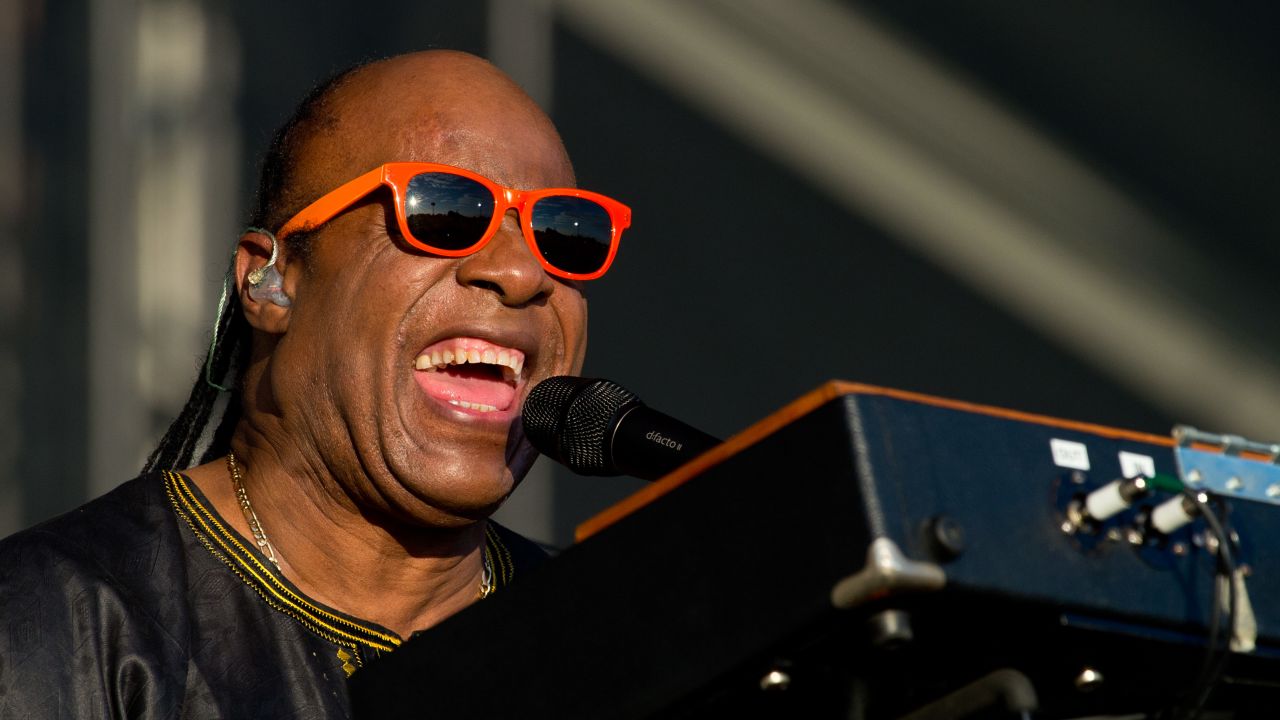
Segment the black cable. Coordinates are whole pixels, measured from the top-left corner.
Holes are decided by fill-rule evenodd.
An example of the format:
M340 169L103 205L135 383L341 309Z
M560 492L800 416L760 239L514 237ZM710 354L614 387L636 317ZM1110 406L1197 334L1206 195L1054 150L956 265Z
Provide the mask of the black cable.
M1230 654L1230 643L1234 635L1238 601L1235 584L1236 565L1232 548L1232 537L1226 532L1223 522L1201 494L1185 489L1182 493L1195 504L1200 515L1204 518L1209 531L1217 541L1217 558L1212 587L1213 607L1206 656L1196 680L1187 696L1193 701L1185 710L1176 716L1181 720L1194 720L1200 716L1210 695L1220 680ZM1224 577L1228 587L1226 608L1223 613L1218 577ZM1222 616L1225 616L1225 632L1220 642L1219 637Z
M166 431L158 445L148 457L141 474L145 475L154 470L182 469L190 466L197 447L209 423L221 392L213 383L227 383L230 388L236 379L237 370L247 364L251 330L241 311L238 299L233 295L218 318L215 332L218 339L201 365L201 370L194 383L187 402ZM232 416L225 411L214 432L215 443L211 447L225 448L239 415L240 403L232 402L226 405ZM219 454L224 454L228 451L222 448Z

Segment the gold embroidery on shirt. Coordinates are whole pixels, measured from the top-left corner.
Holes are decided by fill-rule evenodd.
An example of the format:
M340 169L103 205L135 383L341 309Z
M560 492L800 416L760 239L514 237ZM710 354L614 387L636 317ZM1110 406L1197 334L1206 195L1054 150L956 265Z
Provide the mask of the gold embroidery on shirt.
M298 621L314 633L335 644L355 650L358 642L381 651L392 651L403 642L399 637L368 628L328 612L307 601L289 588L250 553L219 521L215 515L201 504L179 473L166 472L166 491L175 509L209 551L223 561L272 608ZM360 658L357 652L352 658L359 666Z
M344 649L339 649L336 654L337 658L343 662L341 667L348 677L351 677L358 668L350 662L353 658L351 654L346 652Z
M377 631L326 611L294 592L255 556L223 525L215 514L201 503L180 473L166 471L165 476L165 491L176 512L191 529L202 545L225 564L271 608L290 617L318 636L339 647L337 654L348 677L364 664L358 645L363 644L378 651L389 652L399 647L403 641L398 636ZM514 564L509 550L491 525L486 524L484 554L495 566L495 590L510 583L514 576Z

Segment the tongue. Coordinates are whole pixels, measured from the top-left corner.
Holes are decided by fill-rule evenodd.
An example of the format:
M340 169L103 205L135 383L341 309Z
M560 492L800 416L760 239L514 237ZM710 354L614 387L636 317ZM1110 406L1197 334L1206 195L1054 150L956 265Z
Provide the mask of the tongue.
M432 371L415 371L415 378L420 387L431 397L445 402L458 401L492 406L499 410L509 409L513 402L516 394L514 384L494 377L486 370L474 369L461 366Z

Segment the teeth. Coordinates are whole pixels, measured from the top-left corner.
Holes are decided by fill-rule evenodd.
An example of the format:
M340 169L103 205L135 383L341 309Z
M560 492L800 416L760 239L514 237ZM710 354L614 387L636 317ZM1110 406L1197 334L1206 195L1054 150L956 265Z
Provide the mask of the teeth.
M479 403L472 403L467 401L455 400L449 400L450 404L467 409L483 412L493 412L497 410L495 406Z
M518 352L488 349L481 351L458 346L453 349L437 350L422 354L415 359L415 369L432 371L452 365L470 363L481 363L502 366L504 370L504 377L508 380L516 380L520 378L525 360Z

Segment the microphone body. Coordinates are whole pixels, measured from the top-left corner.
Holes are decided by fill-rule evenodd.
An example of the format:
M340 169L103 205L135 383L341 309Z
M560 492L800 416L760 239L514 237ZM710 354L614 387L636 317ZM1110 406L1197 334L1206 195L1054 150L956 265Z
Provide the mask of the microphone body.
M718 439L639 402L618 420L611 442L612 458L619 473L654 481L710 448L721 443Z
M608 380L562 376L546 379L533 388L524 404L523 420L527 437L540 452L564 464L578 474L604 476L625 474L648 480L657 479L719 443L718 439L665 414L648 407L633 393Z

